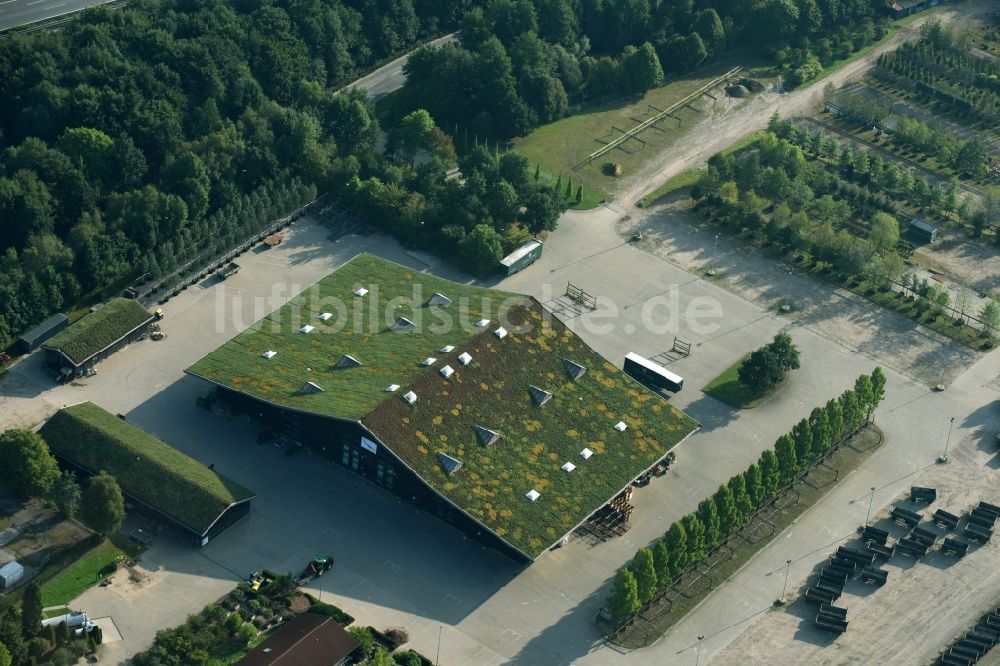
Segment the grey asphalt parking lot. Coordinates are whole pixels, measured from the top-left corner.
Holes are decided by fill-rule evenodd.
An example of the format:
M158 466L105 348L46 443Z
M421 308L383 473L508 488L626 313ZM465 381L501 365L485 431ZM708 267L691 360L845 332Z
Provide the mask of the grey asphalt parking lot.
M772 571L791 546L802 553L852 530L865 506L857 501L873 483L890 490L932 460L943 438L948 414L960 416L953 442L967 444L997 421L982 405L995 396L986 385L998 374L993 355L965 373L943 394L930 394L924 384L890 370L889 397L877 417L891 439L861 470L841 483L830 496L684 620L656 647L623 655L601 643L590 625L615 570L734 473L742 470L814 406L838 394L876 361L828 338L623 242L615 231L616 213L603 209L567 218L536 266L499 284L501 288L536 295L558 312L567 306L560 296L568 280L601 297L598 312L577 315L565 308L562 316L589 343L619 366L626 350L654 356L670 349L675 334L695 343L691 357L663 361L686 378L685 389L672 400L702 423L702 430L683 443L671 473L635 493L633 527L625 537L599 545L576 539L525 569L466 539L442 523L314 454L286 455L284 451L256 444L257 426L245 418L200 410L194 400L210 387L183 374L183 368L358 252L367 251L454 279L467 280L381 236L347 236L331 242L325 229L306 220L296 222L288 239L275 249L243 255L241 273L218 285L192 287L165 305L164 342L138 342L99 365L99 373L75 386L55 386L34 357L14 367L0 383L3 394L11 381L19 405L44 403L49 410L89 398L257 491L251 516L199 552L183 548L160 536L142 562L160 575L125 602L107 589L90 590L79 602L93 617L112 616L124 639L107 647L109 659L122 659L147 645L157 628L173 625L232 587L239 577L261 567L296 572L316 553L332 553L338 562L332 575L319 579L311 591L377 628L405 626L416 649L433 656L440 638L442 664L682 663L694 659L691 637L709 632L701 657L705 660L740 633L749 618L774 595ZM753 411L739 413L700 393L699 388L749 349L763 343L780 330L787 330L803 351L803 367L780 393ZM671 308L690 314L694 303L706 317L681 316L669 326ZM876 509L896 493L878 492ZM298 285L278 294L273 285ZM614 324L607 332L593 327L602 322ZM620 316L601 318L615 306Z

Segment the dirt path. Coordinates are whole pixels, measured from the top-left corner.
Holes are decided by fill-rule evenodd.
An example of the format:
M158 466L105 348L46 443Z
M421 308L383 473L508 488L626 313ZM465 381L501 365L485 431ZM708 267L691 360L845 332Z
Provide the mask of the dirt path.
M822 99L823 90L828 83L838 87L868 70L882 53L896 48L902 43L919 37L919 29L926 21L938 19L946 23L969 17L970 12L985 13L990 5L987 1L954 6L943 12L931 14L898 31L894 36L867 54L811 86L786 93L762 93L732 114L709 115L657 159L644 168L635 185L616 197L616 202L630 214L636 214L635 202L670 178L688 169L706 162L712 156L751 132L765 127L772 114L777 111L784 117L803 115Z

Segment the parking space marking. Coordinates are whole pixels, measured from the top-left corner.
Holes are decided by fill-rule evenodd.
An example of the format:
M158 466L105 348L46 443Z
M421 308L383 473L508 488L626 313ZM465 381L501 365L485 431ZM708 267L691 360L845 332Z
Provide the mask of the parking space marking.
M451 604L457 608L465 603L460 599L449 593L443 596L442 600L447 602Z

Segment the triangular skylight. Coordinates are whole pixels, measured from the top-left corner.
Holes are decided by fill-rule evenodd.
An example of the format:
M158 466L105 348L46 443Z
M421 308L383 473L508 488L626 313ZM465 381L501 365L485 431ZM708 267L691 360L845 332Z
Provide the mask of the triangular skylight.
M584 459L588 459L593 455L593 451L588 448L584 448L580 453L580 454Z
M497 432L494 431L481 426L476 425L474 428L480 441L484 445L489 446L494 444L499 440L500 436Z
M561 470L568 472L572 472L576 467L577 466L570 462L566 462L565 464L561 466Z
M472 356L466 352L464 352L457 358L463 365L467 365L472 361Z
M302 326L299 330L300 332L305 333L310 333L315 328L311 325L307 324Z
M494 331L494 334L497 338L502 339L508 334L507 329L500 327Z
M326 391L314 382L309 381L304 384L300 390L300 394L312 394Z
M417 399L417 395L413 391L409 391L401 397L409 404L415 403Z
M460 460L442 452L438 452L437 456L440 465L445 473L451 475L460 469L464 463Z
M540 496L540 493L533 489L532 489L525 495L529 500L533 502L537 500Z
M401 330L412 330L416 328L416 325L410 320L404 317L398 317L391 327L392 330L400 331Z
M440 293L435 293L429 300L428 305L433 306L445 306L451 304L452 300L444 295Z
M454 369L449 365L444 365L439 371L442 376L449 379L454 372Z
M277 355L277 352L272 350L268 350L270 351L265 351L262 355L262 357L266 359L270 359Z
M354 357L350 355L343 355L336 365L336 367L341 368L346 368L359 367L363 365L359 360Z
M475 326L481 328L486 326L491 322L489 321L491 320L483 318L476 322Z
M553 394L549 392L532 385L533 386L529 386L529 392L535 405L541 406L547 403L553 396Z
M362 287L357 289L353 292L355 296L361 297L365 296L368 292L368 289Z
M587 372L587 368L564 357L562 360L565 370L571 379L576 380L583 376Z
M326 321L332 318L332 313L327 312L323 312L318 316L319 320L324 321Z
M400 387L400 385L396 384L391 384L385 388L384 391L387 392L393 392L397 391Z
M627 424L622 421L619 421L614 427L617 431L621 432L627 429Z
M455 347L452 345L446 345L439 350L440 353L449 353L453 351Z
M427 357L420 363L424 366L430 366L434 364L435 363L437 359L433 357Z

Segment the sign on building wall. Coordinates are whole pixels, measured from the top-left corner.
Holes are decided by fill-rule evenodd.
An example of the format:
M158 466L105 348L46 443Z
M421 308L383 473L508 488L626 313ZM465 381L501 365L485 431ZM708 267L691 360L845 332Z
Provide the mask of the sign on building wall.
M361 447L366 450L376 455L378 450L378 445L374 442L363 436L361 438Z

